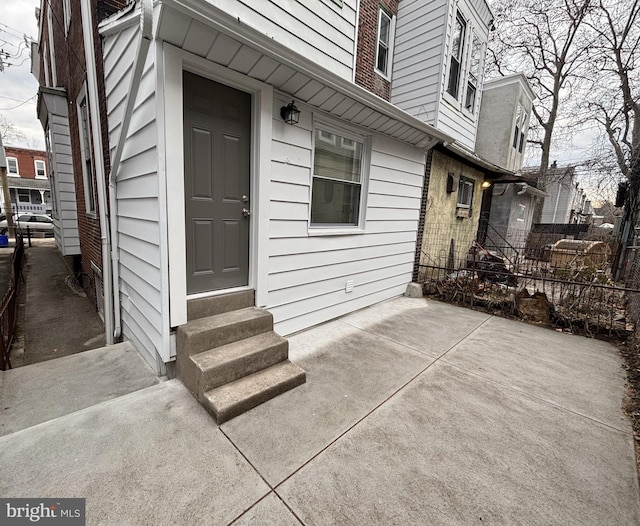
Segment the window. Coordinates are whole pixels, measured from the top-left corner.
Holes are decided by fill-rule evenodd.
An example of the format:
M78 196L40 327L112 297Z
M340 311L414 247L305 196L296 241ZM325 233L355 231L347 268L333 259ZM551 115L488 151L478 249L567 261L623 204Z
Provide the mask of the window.
M527 113L523 106L519 102L518 106L516 116L514 133L512 145L514 149L517 149L519 153L522 153L524 149L525 133L528 117Z
M44 161L42 160L35 160L34 162L35 166L36 178L41 179L46 179L46 166Z
M516 210L516 220L522 222L524 222L525 218L526 206L527 205L519 204Z
M90 135L90 128L88 106L84 88L80 95L79 101L77 106L78 112L80 143L83 172L84 189L85 197L85 205L87 213L95 213L96 207L95 201L94 180L92 155Z
M470 209L472 205L473 196L475 185L475 181L460 175L458 186L457 207L462 208L466 208Z
M16 158L12 157L8 157L6 158L7 164L7 172L9 176L19 177L19 173L18 162Z
M465 108L469 111L473 113L475 109L476 96L478 87L478 81L480 73L481 59L481 53L482 47L478 39L474 35L472 43L468 77L467 82L467 88L465 100Z
M453 39L451 46L449 74L447 92L458 100L462 58L464 57L464 44L466 28L466 23L459 13L457 13L454 25Z
M364 140L359 140L354 137L344 137L334 131L315 129L315 136L312 184L312 198L310 223L312 227L325 226L358 226L360 222L360 212L361 208L364 156Z
M391 71L390 65L392 58L393 26L393 16L383 9L379 8L378 26L376 60L376 70L386 77L390 77Z
M31 203L31 197L30 190L28 189L22 188L18 188L17 191L18 202L23 203Z

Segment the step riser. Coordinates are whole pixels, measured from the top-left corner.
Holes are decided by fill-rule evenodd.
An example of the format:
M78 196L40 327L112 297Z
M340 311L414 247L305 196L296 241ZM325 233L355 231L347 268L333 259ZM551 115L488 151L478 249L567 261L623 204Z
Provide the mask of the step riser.
M197 398L202 402L204 392L215 388L254 373L281 362L288 358L288 341L284 340L277 344L259 349L250 355L244 356L220 366L202 370L191 358L180 360L179 374L182 381Z
M267 315L259 318L244 320L228 325L217 327L207 328L197 332L188 332L179 328L177 332L177 347L182 354L191 355L231 343L273 330L273 319L271 315Z
M240 292L192 300L189 300L187 304L187 318L189 321L249 307L255 306L255 290L249 290Z
M203 403L204 407L210 412L219 425L234 418L283 393L305 383L306 379L306 374L300 369L300 373L287 379L284 381L238 401L232 405L219 408L210 399L205 396Z

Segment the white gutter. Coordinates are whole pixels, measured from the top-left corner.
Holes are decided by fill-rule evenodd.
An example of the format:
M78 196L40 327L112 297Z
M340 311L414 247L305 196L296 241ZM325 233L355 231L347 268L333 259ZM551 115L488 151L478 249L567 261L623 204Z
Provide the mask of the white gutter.
M115 316L114 337L119 339L121 332L120 299L119 280L119 265L117 211L118 205L116 191L117 178L123 150L132 116L135 102L144 68L145 61L152 36L152 0L142 0L140 10L140 29L141 37L138 42L134 63L134 67L130 82L125 105L125 109L114 154L111 161L111 169L109 181L110 226L113 239L111 250L113 289L113 299Z
M84 49L86 60L87 87L90 110L92 139L96 153L94 157L97 185L99 218L101 234L104 299L105 333L106 345L114 344L113 323L112 284L111 278L110 243L107 214L107 204L105 182L105 171L103 155L103 146L101 121L94 41L93 37L92 0L81 0L81 10L83 31Z

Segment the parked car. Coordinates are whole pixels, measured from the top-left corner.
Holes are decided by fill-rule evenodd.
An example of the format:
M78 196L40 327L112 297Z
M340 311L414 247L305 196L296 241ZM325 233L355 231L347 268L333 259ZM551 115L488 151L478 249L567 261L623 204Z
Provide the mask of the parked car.
M30 232L41 232L53 234L53 219L49 216L44 214L25 213L17 215L14 219L14 224L16 228L26 233L28 228ZM2 235L6 234L8 230L8 226L6 218L0 222L0 234Z

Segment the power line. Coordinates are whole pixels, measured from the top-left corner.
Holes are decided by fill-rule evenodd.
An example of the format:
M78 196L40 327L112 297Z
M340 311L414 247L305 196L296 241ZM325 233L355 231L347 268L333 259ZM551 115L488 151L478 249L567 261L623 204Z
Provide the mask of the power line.
M23 101L19 104L15 106L8 108L0 108L0 111L8 111L19 108L20 107L25 104L30 103L35 103L34 99L36 98L36 94L28 99Z

